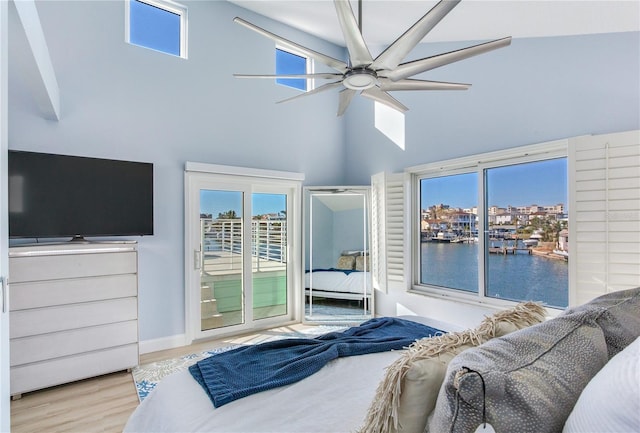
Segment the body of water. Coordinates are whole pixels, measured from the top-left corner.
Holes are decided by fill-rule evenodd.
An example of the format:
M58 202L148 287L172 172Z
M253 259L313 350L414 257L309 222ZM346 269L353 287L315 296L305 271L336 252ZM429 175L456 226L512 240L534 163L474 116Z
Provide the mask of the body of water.
M487 289L486 296L515 301L526 300L539 301L549 306L564 308L568 305L568 262L519 252L515 254L488 254ZM431 285L452 288L477 293L478 287L478 252L479 244L445 243L423 242L421 246L421 283Z

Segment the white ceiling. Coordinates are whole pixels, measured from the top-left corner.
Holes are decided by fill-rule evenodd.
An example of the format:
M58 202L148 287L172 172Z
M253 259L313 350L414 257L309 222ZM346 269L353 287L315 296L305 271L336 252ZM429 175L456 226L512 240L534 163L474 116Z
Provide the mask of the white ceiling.
M640 31L640 1L634 0L555 0L464 0L425 37L424 42L487 40L509 36L520 38ZM339 45L345 46L332 0L230 0L232 3ZM364 39L368 45L389 45L434 6L438 2L431 0L363 0L362 5ZM358 1L351 0L353 13L358 17Z
M364 191L352 192L345 190L343 192L336 194L332 194L328 192L325 194L317 192L313 192L313 198L317 199L334 212L338 212L364 208Z

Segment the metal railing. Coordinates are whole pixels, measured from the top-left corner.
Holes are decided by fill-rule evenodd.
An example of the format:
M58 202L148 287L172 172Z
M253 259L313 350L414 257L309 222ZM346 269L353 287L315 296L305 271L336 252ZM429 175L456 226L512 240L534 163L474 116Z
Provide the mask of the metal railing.
M287 225L286 220L251 220L251 254L256 260L259 269L260 261L287 263ZM231 256L242 254L242 240L243 226L242 219L223 219L201 218L201 229L203 257L210 253L220 252L227 253Z

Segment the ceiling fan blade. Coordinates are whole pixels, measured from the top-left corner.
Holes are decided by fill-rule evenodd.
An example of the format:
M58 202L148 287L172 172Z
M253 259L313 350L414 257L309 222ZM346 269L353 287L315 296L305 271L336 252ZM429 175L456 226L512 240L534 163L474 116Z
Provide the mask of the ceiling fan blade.
M381 90L377 86L361 91L361 95L368 98L381 103L390 107L402 113L408 111L408 108L401 103L386 92Z
M385 91L421 90L467 90L472 84L431 81L411 79L405 79L394 82L388 79L378 79L380 90Z
M233 21L264 36L277 42L285 48L296 50L311 58L324 64L342 73L346 72L348 68L346 63L331 57L315 51L270 32L238 17L235 17Z
M348 0L334 0L334 2L337 14L349 54L351 67L355 68L369 65L374 61L367 47L356 20Z
M348 107L351 101L356 94L356 90L346 88L339 93L339 106L337 116L342 116Z
M385 74L387 78L395 81L409 77L419 73L434 69L442 66L462 60L500 48L510 45L512 37L504 38L477 45L454 51L402 64L393 70Z
M308 96L315 94L338 87L342 86L342 80L339 81L325 84L312 90L299 94L293 97L282 100L277 102L278 104L288 102Z
M390 70L395 69L409 52L462 0L456 0L448 1L442 0L385 50L377 57L371 67L374 69L383 69Z
M332 73L315 73L311 74L286 74L282 75L266 74L232 74L236 78L263 78L280 79L278 78L287 79L337 79L342 77L342 74Z

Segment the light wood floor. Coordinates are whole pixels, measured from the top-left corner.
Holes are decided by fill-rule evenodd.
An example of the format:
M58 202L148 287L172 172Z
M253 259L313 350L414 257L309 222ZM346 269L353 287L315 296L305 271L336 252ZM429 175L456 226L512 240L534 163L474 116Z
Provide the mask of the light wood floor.
M11 401L11 427L13 433L30 432L46 433L69 432L87 433L100 432L121 432L127 420L139 403L131 372L119 372L111 374L24 394L20 400ZM201 342L188 346L141 355L140 360L141 364L167 359L231 344L254 344L271 339L279 334L302 330L310 327L300 324L296 324L239 336Z

